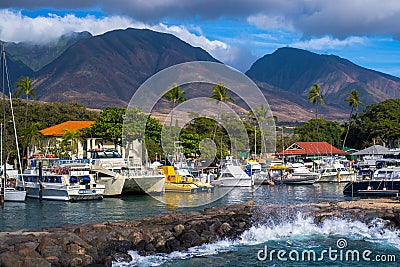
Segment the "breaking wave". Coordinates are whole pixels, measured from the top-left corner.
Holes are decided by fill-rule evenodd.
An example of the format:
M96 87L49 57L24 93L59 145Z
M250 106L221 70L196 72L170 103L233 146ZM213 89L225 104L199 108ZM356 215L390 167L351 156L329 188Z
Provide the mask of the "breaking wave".
M330 240L334 240L344 237L355 242L365 242L365 244L372 243L376 245L389 246L393 249L400 250L400 231L397 229L391 229L386 227L386 221L379 219L375 219L369 223L338 218L326 219L322 223L316 224L312 217L304 217L300 212L292 220L285 222L281 221L277 224L271 223L267 224L255 225L245 232L237 240L223 240L212 243L190 248L186 251L178 251L167 254L161 253L148 256L141 256L135 251L128 252L133 260L129 262L113 262L113 266L123 267L128 266L159 266L165 264L172 264L178 260L180 261L197 257L205 257L213 255L221 255L223 258L223 253L234 252L245 247L253 249L255 245L263 244L270 241L279 242L289 246L301 246L310 241L317 240L315 243L324 246L323 241Z

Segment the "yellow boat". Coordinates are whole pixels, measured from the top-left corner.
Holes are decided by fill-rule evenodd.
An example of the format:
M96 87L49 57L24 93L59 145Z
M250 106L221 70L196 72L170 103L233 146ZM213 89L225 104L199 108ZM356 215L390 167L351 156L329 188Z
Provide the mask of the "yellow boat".
M202 191L202 188L195 184L194 181L193 177L189 176L184 176L175 174L175 171L173 166L162 166L163 171L165 176L165 182L164 189L165 187L165 192L173 192L192 193L196 193Z

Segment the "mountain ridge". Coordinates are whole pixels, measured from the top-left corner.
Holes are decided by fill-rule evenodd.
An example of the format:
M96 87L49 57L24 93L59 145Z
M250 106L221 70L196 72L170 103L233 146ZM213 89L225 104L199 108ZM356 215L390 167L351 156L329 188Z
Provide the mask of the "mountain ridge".
M82 33L70 37L74 40L64 40L61 44L63 52L56 56L48 63L35 72L20 60L12 63L14 68L21 67L17 72L33 78L38 100L52 102L63 102L78 101L91 108L102 108L108 106L126 106L136 89L147 79L159 71L175 64L191 61L207 61L220 62L203 49L192 46L171 34L156 32L150 30L129 28L124 30L114 30L101 35L93 36ZM361 100L366 104L377 103L387 99L400 97L400 78L359 66L344 58L333 55L322 55L296 48L282 47L270 54L265 55L257 60L246 73L259 87L266 97L274 114L281 120L299 120L304 121L314 117L313 112L315 108L307 99L309 87L315 83L319 83L327 105L320 107L319 111L322 117L332 119L347 119L349 107L343 102L350 90L357 89L361 94ZM12 55L17 59L22 58L17 55Z
M246 73L251 78L257 82L261 82L270 84L274 86L301 96L306 97L309 89L314 83L320 84L322 93L327 103L338 107L343 106L343 102L349 92L353 89L359 90L365 104L377 103L390 98L396 98L400 97L400 78L362 67L357 65L346 59L333 55L321 55L300 49L284 47L277 50L273 54L268 54L257 60Z
M35 85L41 90L37 93L43 101L58 101L67 99L71 101L76 100L95 108L99 108L109 105L126 105L137 88L148 78L157 72L167 67L180 63L196 60L218 61L201 48L194 48L171 34L159 33L148 30L128 29L109 32L102 35L80 40L69 48L59 57L36 73L36 80Z

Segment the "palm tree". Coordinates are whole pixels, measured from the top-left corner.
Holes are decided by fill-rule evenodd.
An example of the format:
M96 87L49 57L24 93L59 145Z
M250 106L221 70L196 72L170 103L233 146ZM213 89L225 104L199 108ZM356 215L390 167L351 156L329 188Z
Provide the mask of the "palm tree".
M15 97L19 97L21 94L25 94L26 96L26 105L25 124L25 130L27 127L28 107L29 94L30 95L31 95L34 100L36 97L35 92L35 88L32 87L32 82L30 78L28 77L21 77L17 82L15 85L15 88L20 89L15 93Z
M175 82L163 96L166 100L171 101L172 101L173 105L171 113L170 127L172 126L173 116L173 110L175 107L177 103L181 103L187 100L183 95L185 94L185 91L181 90L181 89Z
M234 100L232 97L228 96L228 89L221 83L219 83L213 87L212 90L213 95L209 98L216 100L219 105L218 119L220 119L221 114L222 104L224 102L234 102ZM215 139L217 124L216 125L214 129L213 140Z
M40 145L40 141L42 140L44 136L43 135L40 131L39 129L40 127L40 123L36 122L34 123L33 123L24 131L24 144L26 145L27 149L27 155L29 152L29 148L31 148L31 149L36 147L36 145Z
M266 131L266 123L269 117L270 115L271 117L269 110L267 109L266 108L264 104L263 105L262 103L260 108L254 108L254 112L252 112L256 120L256 125L257 123L260 125L261 137L262 147L261 154L263 154L263 152L265 152L266 146L266 135L265 137ZM255 135L257 134L255 129Z
M309 89L308 99L311 103L316 105L316 113L315 111L316 117L316 128L318 140L319 142L319 134L318 127L319 129L318 120L318 107L319 103L322 105L326 104L320 91L321 90L320 85L315 83Z
M83 139L81 136L81 131L77 129L73 130L68 129L64 129L65 133L63 137L63 140L66 144L69 140L71 143L71 152L78 156L78 143L83 143L84 140Z
M39 129L40 127L40 123L35 122L37 123L33 123L27 128L22 131L23 143L22 141L23 149L25 151L24 155L26 155L26 159L28 158L30 150L30 148L35 148L37 144L38 145L39 145L44 136L43 135L40 131Z
M347 130L344 138L343 143L342 149L344 149L346 141L349 131L351 123L351 119L353 111L357 111L360 105L364 107L365 105L364 103L360 101L360 93L355 89L348 93L348 96L344 101L349 103L351 110L349 117L347 128Z

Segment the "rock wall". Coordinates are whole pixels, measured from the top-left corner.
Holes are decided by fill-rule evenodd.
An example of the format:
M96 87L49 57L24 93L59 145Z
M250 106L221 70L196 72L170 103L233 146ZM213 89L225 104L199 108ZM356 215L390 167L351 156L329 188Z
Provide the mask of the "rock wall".
M264 223L266 218L276 220L287 220L294 214L299 211L306 215L314 216L316 223L332 217L345 217L352 220L368 221L378 217L388 220L389 226L400 227L400 205L399 201L375 199L333 203L304 204L287 206L277 205L257 205L252 202L239 205L207 209L197 212L167 214L150 218L132 221L93 223L88 223L77 225L66 225L58 227L49 227L41 229L26 229L8 232L0 232L0 266L107 266L111 266L113 260L122 261L130 261L129 250L137 250L142 256L160 252L168 253L219 240L223 238L237 238L254 223Z

